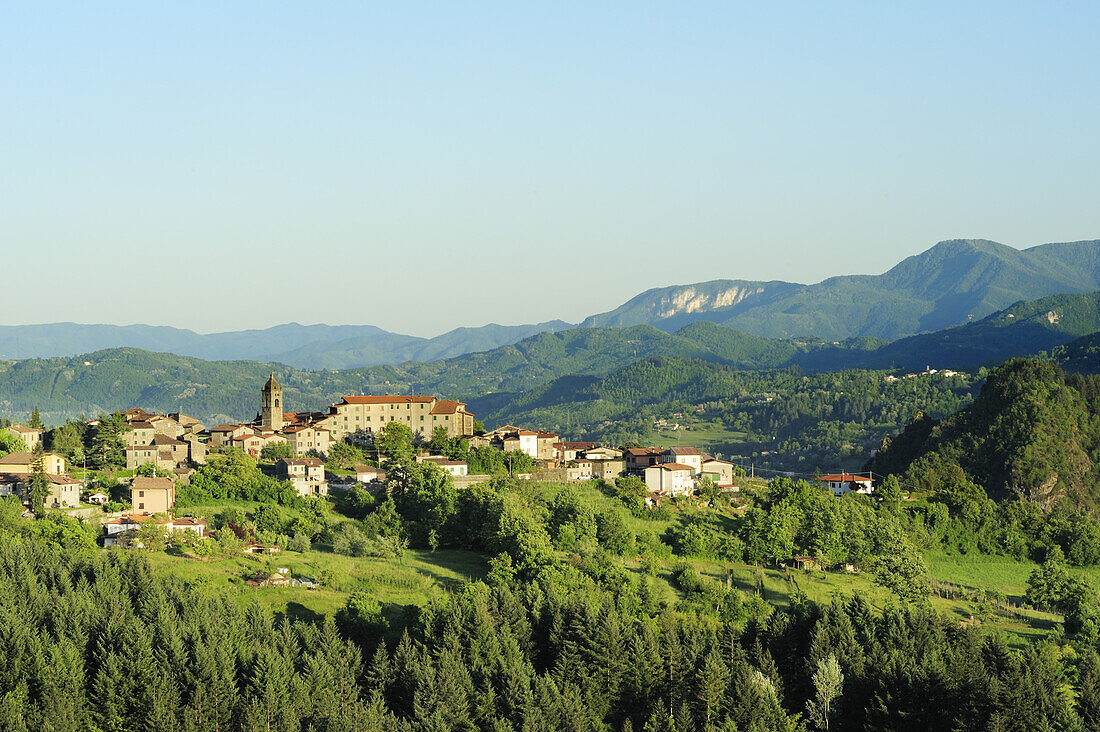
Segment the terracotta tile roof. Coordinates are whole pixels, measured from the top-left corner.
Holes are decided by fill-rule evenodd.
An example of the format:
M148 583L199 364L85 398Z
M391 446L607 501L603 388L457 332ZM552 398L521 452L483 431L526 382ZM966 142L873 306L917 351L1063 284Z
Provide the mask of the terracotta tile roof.
M642 457L647 456L660 455L662 452L661 448L647 447L645 448L627 448L625 452L632 456Z
M244 425L220 425L210 429L210 432L231 432L243 426Z
M27 452L14 452L0 458L0 464L15 465L28 465L33 463L36 459L33 453ZM52 453L44 453L42 457L50 457L61 458L57 455Z
M151 520L155 520L153 516L142 514L124 514L123 516L116 518L109 519L103 522L106 525L116 525L139 524Z
M689 446L675 446L667 449L666 451L674 455L702 455L701 451L697 448Z
M434 415L443 414L453 414L459 411L459 407L463 407L467 404L458 401L447 399L443 399L436 402L433 406L430 413Z
M302 465L316 467L323 465L323 462L317 458L280 458L279 462L289 465Z
M171 520L174 526L206 526L206 521L201 521L191 517L184 517Z
M7 427L6 429L17 432L22 433L39 433L43 431L43 430L35 428L26 427L22 425L18 424L14 424Z
M863 476L844 473L839 474L829 474L819 477L818 480L824 482L858 482L869 483L873 482L871 478Z
M137 490L166 490L174 488L174 482L171 478L163 477L134 477L132 484L132 489Z
M185 442L172 438L162 434L156 434L153 438L153 444L158 446L181 445L186 445Z
M366 395L364 396L346 396L342 397L342 402L348 404L366 404L415 403L430 403L436 400L431 396L407 395L394 395L380 396Z
M690 466L678 463L660 463L646 468L657 468L672 471L691 471L694 469Z

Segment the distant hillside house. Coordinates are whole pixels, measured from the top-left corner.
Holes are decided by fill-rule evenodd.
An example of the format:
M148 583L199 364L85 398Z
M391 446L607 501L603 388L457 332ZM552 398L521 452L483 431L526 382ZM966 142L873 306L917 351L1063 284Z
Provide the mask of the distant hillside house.
M107 520L103 524L107 534L103 541L103 546L107 547L125 543L133 534L127 532L134 532L143 524L150 522L162 526L168 534L189 531L195 533L200 538L204 536L207 526L204 520L190 517L176 518L165 517L159 518L146 514L131 513Z
M586 459L595 460L622 460L623 455L622 451L615 448L605 447L592 447L584 450L581 456Z
M83 486L82 482L68 476L47 474L47 478L49 482L49 492L45 500L45 506L53 508L61 508L76 507L80 505L80 491Z
M662 493L669 496L690 495L694 489L694 470L691 466L675 463L660 463L645 468L643 473L646 484L651 493Z
M661 457L663 452L661 448L649 447L642 448L628 448L623 455L626 469L629 472L640 474L648 467L655 465L661 462Z
M175 494L175 484L173 478L163 477L134 477L131 487L131 502L134 509L147 514L160 513L167 513L174 506Z
M43 430L41 429L29 427L18 424L13 424L6 428L11 433L22 438L28 450L33 452L35 448L41 441Z
M47 473L45 476L48 482L49 491L43 502L47 508L60 508L77 507L80 503L80 491L83 485L80 481L67 476ZM30 479L30 473L0 473L0 496L15 495L24 503L29 503Z
M327 453L331 448L332 444L339 441L334 436L332 431L320 426L298 425L285 428L286 440L290 446L292 454L299 457L308 454L311 450L320 453Z
M558 460L563 462L575 460L579 454L597 447L595 442L559 442L554 445L554 457Z
M29 452L9 453L0 459L0 472L12 474L28 475L33 472L33 467L37 457ZM51 453L45 453L41 456L42 464L42 469L45 473L55 475L63 475L66 471L65 459L61 456Z
M733 485L734 479L733 473L734 467L733 463L712 458L708 458L703 460L700 473L701 477L706 477L713 481L716 485L723 486L729 486Z
M146 421L150 418L156 416L155 414L149 413L142 409L134 407L118 413L124 418L127 423L131 423L137 421Z
M328 485L326 481L324 464L319 458L280 458L276 464L276 474L281 479L290 481L301 497L316 496L323 496L328 494Z
M569 462L564 467L566 481L576 481L591 480L593 477L593 461L582 459Z
M257 459L261 456L261 452L265 442L263 438L255 433L236 435L229 444L234 447L241 450L252 457Z
M821 476L818 480L824 483L837 496L852 492L864 494L871 494L873 490L871 478L847 473L831 474Z
M697 475L701 472L702 468L703 455L698 448L686 446L677 446L666 449L661 456L661 462L672 463L676 463L689 466L693 471L693 475Z
M248 425L239 424L237 425L220 425L213 428L210 431L211 444L216 447L227 445L232 443L233 439L243 436L256 434L256 430Z
M360 484L368 484L376 482L384 482L386 477L386 472L379 468L362 464L357 464L354 468L356 479Z
M137 446L142 446L151 444L156 433L156 430L153 425L145 421L133 421L129 423L130 429L121 434L121 438L125 445L130 447Z
M468 474L468 466L466 462L457 460L450 459L444 456L427 456L423 457L418 457L416 461L434 464L452 476L464 476Z

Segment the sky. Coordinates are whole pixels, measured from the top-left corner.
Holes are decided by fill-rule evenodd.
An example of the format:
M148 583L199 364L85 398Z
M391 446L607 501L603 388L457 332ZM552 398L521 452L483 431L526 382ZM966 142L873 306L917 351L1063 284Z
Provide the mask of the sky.
M683 3L223 2L8 3L0 13L0 271L4 276L3 325L65 321L168 325L206 332L265 327L285 322L373 325L427 337L464 325L578 320L613 308L647 288L722 278L814 282L837 274L878 273L946 238L987 238L1022 249L1047 242L1100 238L1100 3Z

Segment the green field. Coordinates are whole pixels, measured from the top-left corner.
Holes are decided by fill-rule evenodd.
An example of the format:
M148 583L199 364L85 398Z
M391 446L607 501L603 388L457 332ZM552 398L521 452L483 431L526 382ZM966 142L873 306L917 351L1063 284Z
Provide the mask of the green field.
M284 551L275 555L201 559L186 555L152 552L149 559L160 571L212 592L229 592L243 602L255 602L275 612L304 617L330 615L341 609L352 592L366 591L378 600L391 620L401 617L412 606L421 606L485 575L487 557L473 551L441 549L434 552L409 550L400 558L350 557L332 553L327 547L316 547L304 553ZM940 611L963 622L980 621L984 629L1003 632L1014 645L1051 632L1061 624L1060 616L1023 609L1027 578L1037 565L1008 558L980 555L950 555L933 551L925 555L932 579L959 587L956 596L932 598L931 603ZM776 606L786 606L796 588L812 601L823 603L859 592L878 608L899 604L890 592L874 584L870 575L750 566L742 563L687 559L701 575L721 584L729 581L747 596L757 594L756 574L763 574L763 599ZM628 525L637 535L650 534L656 537L697 517L707 517L731 531L735 510L724 502L717 508L704 507L698 500L685 499L664 503L667 511L654 520L623 512ZM574 484L532 483L521 487L531 501L549 503L560 490L573 489L596 511L623 510L619 500L601 492L594 481ZM658 575L650 580L655 598L673 607L684 597L671 581L672 573L685 559L670 556L662 561ZM323 580L323 587L312 589L297 587L257 587L246 579L274 574L278 568L286 568L292 577ZM250 511L258 504L240 501L226 501L215 504L193 506L180 511L210 518L230 506ZM621 558L622 566L639 576L642 572L639 557ZM1100 567L1077 571L1095 586L1100 586ZM744 481L743 497L767 488L763 481ZM1007 605L978 591L995 590L1007 597ZM279 507L286 516L293 517L298 511Z
M387 615L400 615L408 605L420 606L468 582L482 578L486 570L484 556L464 550L408 551L400 558L353 558L315 549L302 553L286 551L274 555L221 558L206 560L166 553L150 553L150 560L159 571L211 592L228 591L243 602L255 602L276 612L302 616L330 615L343 607L349 595L359 589L368 592L382 604ZM273 574L279 568L289 569L291 577L314 579L329 576L329 585L319 589L296 587L256 587L244 581L250 576Z

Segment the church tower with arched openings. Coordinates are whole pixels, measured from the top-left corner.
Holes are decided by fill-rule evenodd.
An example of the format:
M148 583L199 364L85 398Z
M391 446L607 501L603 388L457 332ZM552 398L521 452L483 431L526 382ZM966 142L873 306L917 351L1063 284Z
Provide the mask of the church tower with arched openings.
M276 380L272 372L262 391L262 411L261 428L266 431L281 431L284 425L283 413L284 405L282 388Z

